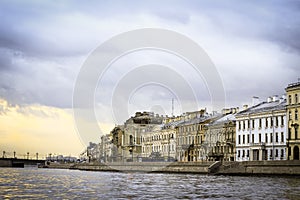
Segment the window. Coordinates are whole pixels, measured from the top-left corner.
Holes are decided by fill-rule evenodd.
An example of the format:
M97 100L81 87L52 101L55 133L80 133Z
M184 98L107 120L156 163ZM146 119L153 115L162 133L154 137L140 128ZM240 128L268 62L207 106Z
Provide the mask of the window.
M292 100L291 99L291 95L289 95L288 98L288 102L290 105Z
M284 116L281 116L281 126L284 126Z
M243 130L245 130L245 121L243 121Z
M261 133L259 133L259 143L261 143Z
M246 122L248 122L248 126L247 124L249 130L250 128L250 119Z
M276 132L275 137L275 142L278 143L278 132Z
M287 120L291 120L292 118L292 114L290 110L289 113L289 119Z
M275 152L275 157L278 157L278 149L276 149Z
M240 157L240 150L238 150L238 157Z
M265 126L268 127L268 118L266 118L265 121Z
M255 128L255 122L256 121L252 120L252 128Z
M295 94L295 104L299 103L298 102L298 96L299 95Z
M281 142L284 142L284 134L285 133L281 132Z
M130 138L130 145L134 144L133 143L133 136L131 134L129 140Z
M245 144L245 135L243 135L243 144Z
M295 128L295 139L298 139L298 128L299 127Z
M254 143L254 134L252 134L252 143Z
M295 113L295 120L298 120L298 110L296 108Z
M270 133L270 140L271 144L273 141L273 135L274 134Z
M251 135L247 134L247 143L251 142L250 141L250 136Z
M285 150L281 149L281 153L280 156L282 160L284 157L284 151Z
M249 150L247 150L247 157L249 157Z
M259 122L259 128L263 127L262 126L262 119L260 117Z
M278 127L279 122L278 117L275 117L275 126Z
M270 124L272 128L273 126L273 117L270 118L271 120Z
M241 144L241 138L239 134L238 137L238 144Z
M238 128L240 131L241 127L241 122L239 120L238 124Z
M268 135L269 134L265 133L265 143L268 143Z
M273 151L274 150L270 149L270 159L274 158L273 157Z
M288 128L288 139L291 139L291 128Z
M242 157L245 157L245 150L242 150Z

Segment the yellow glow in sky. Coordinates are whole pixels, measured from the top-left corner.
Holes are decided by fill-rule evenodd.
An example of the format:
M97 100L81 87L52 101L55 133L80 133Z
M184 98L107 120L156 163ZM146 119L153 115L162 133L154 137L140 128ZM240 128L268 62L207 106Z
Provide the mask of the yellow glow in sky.
M76 131L71 110L45 106L37 105L17 106L19 105L10 105L6 100L0 99L0 154L2 157L2 152L6 151L7 157L12 157L14 151L16 151L17 157L23 157L28 152L30 153L30 157L35 157L38 152L40 158L45 156L50 153L58 155L70 155L77 156L86 148L81 142L79 137ZM101 141L92 141L98 143Z

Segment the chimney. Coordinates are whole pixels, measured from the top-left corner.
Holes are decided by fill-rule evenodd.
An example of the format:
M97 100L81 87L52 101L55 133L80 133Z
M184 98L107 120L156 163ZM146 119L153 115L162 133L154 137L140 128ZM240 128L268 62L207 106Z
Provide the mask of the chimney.
M279 100L278 95L274 95L272 98L273 103L274 102Z
M282 98L284 101L286 99L286 95L282 95L281 99Z
M286 100L286 96L284 95L282 95L279 100L279 103L281 103L285 101Z
M239 107L235 107L237 108L231 108L231 112L232 114L236 114L239 110Z
M272 97L268 97L267 100L268 104L269 103L272 101Z
M260 103L259 101L259 97L255 96L253 96L252 99L252 106L254 106Z
M230 113L231 109L225 108L222 110L222 114L224 115L228 115L226 114Z
M243 110L246 110L248 107L248 105L246 104L243 105Z

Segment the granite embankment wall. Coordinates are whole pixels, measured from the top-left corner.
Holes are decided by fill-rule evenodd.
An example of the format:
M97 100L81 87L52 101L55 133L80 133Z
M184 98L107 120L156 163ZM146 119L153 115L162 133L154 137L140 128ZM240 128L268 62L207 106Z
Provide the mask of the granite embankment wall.
M10 160L0 160L0 167L12 167L12 161Z
M173 173L197 173L202 174L225 175L295 175L300 176L300 161L248 161L246 162L174 162L170 163L162 162L139 162L117 163L111 163L107 164L101 163L91 163L69 164L64 164L52 163L48 166L49 168L72 169L92 171L109 171L132 172L150 172Z
M235 162L225 162L220 165L218 169L213 172L214 174L227 175L296 175L300 175L300 162L299 160L295 160L293 161L257 161Z
M162 162L131 162L133 163L127 162L129 163L109 163L108 165L99 163L95 164L91 163L81 164L79 164L73 167L80 170L103 171L111 171L132 172L153 172L176 173L198 173L207 174L209 166L213 164L215 162L185 162L187 163L175 162L170 163Z
M51 163L45 166L48 168L57 169L70 169L76 165L73 163Z

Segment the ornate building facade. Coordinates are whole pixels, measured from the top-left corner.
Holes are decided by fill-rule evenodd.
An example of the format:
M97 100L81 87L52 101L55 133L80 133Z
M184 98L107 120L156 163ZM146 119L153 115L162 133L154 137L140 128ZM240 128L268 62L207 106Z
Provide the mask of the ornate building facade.
M198 111L184 114L183 118L183 122L179 123L176 127L177 146L176 147L176 157L178 161L187 162L199 161L207 159L208 149L205 143L205 139L206 133L205 126L213 120L216 116L209 115L205 109Z
M207 126L206 141L205 143L207 144L209 151L208 156L208 160L213 161L234 161L235 159L235 151L236 153L235 145L236 129L236 125L235 116L238 111L238 108L233 108L229 109L223 109L222 114L223 114L220 118L213 121Z
M287 88L286 87L287 103L287 107L288 127L287 148L287 159L290 160L298 160L300 159L299 155L300 141L299 126L300 122L299 118L300 106L299 95L300 97L300 82L296 82L298 83L289 84Z

